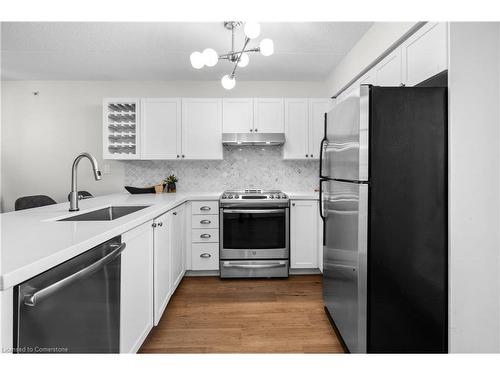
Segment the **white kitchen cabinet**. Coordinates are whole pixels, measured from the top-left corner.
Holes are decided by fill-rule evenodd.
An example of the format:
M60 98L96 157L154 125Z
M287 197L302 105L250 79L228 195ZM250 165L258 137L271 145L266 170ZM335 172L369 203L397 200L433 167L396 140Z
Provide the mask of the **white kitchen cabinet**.
M135 353L140 347L146 337L153 326L153 235L152 222L150 221L123 234L122 241L126 243L126 247L121 256L121 285L120 308L120 352L125 353Z
M373 68L374 84L380 86L401 86L403 82L402 59L402 48L398 47L381 61Z
M447 23L441 22L429 22L407 39L402 45L402 56L404 79L404 83L408 86L413 86L447 69L448 65L447 60L448 60Z
M192 201L190 204L190 218L186 221L190 223L188 242L189 252L189 265L193 271L219 271L219 201L212 201Z
M295 269L306 268L318 268L319 265L318 260L318 229L319 221L318 201L314 200L291 200L290 219L290 267Z
M223 98L223 133L246 133L253 132L254 120L253 98Z
M185 233L186 229L185 210L185 204L177 207L170 211L169 214L171 217L170 223L171 241L171 277L172 291L175 291L185 273L185 258L186 238Z
M284 120L284 98L254 98L254 132L263 133L284 133L285 129Z
M181 116L181 98L149 98L141 100L141 119L140 123L141 143L141 159L151 160L154 159L179 159L182 153L181 146L181 131L182 127Z
M325 122L324 117L325 113L329 111L333 106L331 99L321 98L310 98L309 101L309 159L319 159L320 151L320 145L322 140L324 136L324 126Z
M330 99L320 98L292 98L290 99L285 99L285 130L286 142L284 146L283 153L284 159L304 159L308 160L315 159L319 159L319 154L320 144L324 134L324 115L332 106Z
M104 98L103 103L103 159L114 159L118 160L139 159L141 154L140 143L140 99L136 98Z
M154 325L158 324L172 294L172 266L171 221L171 216L168 212L153 220L154 232Z
M285 133L286 141L283 147L283 155L284 159L301 159L309 157L309 107L307 98L287 98L285 101Z
M182 151L181 158L202 160L211 159L222 159L223 155L222 142L222 99L218 98L182 98Z

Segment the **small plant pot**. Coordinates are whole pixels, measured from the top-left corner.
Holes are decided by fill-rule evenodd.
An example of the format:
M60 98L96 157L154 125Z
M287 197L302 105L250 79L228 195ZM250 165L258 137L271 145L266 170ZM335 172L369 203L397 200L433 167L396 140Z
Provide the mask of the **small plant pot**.
M168 183L167 186L167 193L176 193L176 184L174 183Z

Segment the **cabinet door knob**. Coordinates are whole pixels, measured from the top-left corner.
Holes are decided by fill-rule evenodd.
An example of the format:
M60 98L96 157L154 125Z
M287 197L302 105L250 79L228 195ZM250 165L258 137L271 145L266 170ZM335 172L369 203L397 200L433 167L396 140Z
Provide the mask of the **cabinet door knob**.
M177 215L177 212L173 212L173 215Z
M204 238L206 239L211 238L211 235L209 234L202 234L201 233L200 238Z
M203 258L210 258L211 256L211 254L207 253L204 253L200 254L200 257Z
M157 226L156 222L155 224L154 222L152 225L153 228L156 228Z
M183 154L182 157L183 158L186 156Z
M201 224L209 224L212 222L210 220L204 219L205 220L201 220L200 223Z
M180 155L177 155L177 158L180 158Z
M313 154L311 154L310 157L313 157Z
M207 206L203 206L199 209L203 211L207 211L211 210L211 208Z
M250 132L253 132L253 129L250 129Z
M292 206L295 206L295 203L292 203Z
M308 157L308 154L306 154L305 157Z
M255 132L258 132L258 129L255 129Z

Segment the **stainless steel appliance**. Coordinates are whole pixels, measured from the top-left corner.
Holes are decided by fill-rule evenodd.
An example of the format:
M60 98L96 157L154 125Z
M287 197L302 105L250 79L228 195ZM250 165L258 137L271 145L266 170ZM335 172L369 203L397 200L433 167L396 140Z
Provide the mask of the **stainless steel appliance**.
M357 93L344 100L325 116L325 136L321 145L320 177L321 213L324 223L324 253L323 292L325 308L350 352L389 353L405 353L447 352L447 89L435 87L378 87L362 85Z
M287 277L289 266L289 197L279 190L232 190L223 192L220 198L220 268L221 278L250 277Z
M118 353L120 333L120 271L121 259L120 254L126 246L118 236L35 277L15 287L15 302L16 310L14 326L14 347L17 353Z

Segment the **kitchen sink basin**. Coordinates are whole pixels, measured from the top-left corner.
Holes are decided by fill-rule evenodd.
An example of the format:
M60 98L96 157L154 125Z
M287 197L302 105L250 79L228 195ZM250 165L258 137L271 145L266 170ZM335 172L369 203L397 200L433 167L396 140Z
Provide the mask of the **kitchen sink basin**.
M108 207L85 213L73 216L58 220L59 221L111 221L135 212L150 207L148 206L111 206Z

